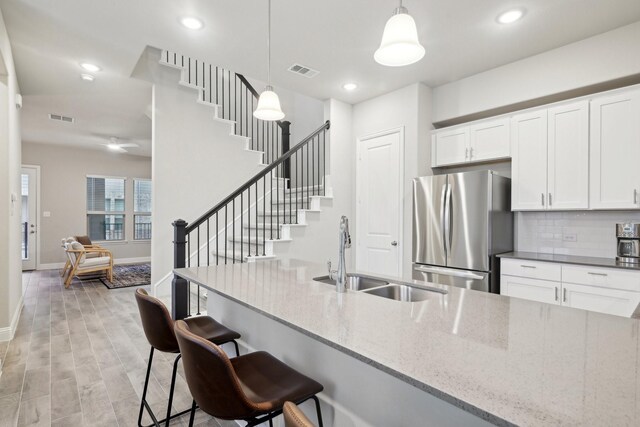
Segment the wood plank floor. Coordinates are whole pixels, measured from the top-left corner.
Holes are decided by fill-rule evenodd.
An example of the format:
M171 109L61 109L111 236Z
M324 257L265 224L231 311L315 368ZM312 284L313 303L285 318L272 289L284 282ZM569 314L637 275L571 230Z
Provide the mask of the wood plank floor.
M96 281L74 281L70 289L64 289L58 270L23 273L26 290L24 304L15 337L12 341L0 343L0 357L3 363L0 381L0 427L28 426L136 426L150 346L143 333L133 293L136 288L110 290ZM165 414L174 355L156 352L148 395L148 399L157 414ZM181 370L174 399L174 411L188 409L192 401ZM234 422L215 420L198 410L196 425L218 427L238 426ZM172 421L171 426L188 426L187 415ZM143 421L145 425L151 422L146 415Z

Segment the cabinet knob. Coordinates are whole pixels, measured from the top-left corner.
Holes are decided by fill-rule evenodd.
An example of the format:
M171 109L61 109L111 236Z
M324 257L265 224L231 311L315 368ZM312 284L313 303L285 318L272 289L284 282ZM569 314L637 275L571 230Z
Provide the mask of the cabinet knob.
M392 241L391 244L393 246L397 246L398 244L398 242L396 241Z

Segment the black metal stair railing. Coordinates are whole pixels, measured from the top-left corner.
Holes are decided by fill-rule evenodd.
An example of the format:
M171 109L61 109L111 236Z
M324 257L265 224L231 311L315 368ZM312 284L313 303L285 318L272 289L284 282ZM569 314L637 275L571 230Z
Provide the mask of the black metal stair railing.
M267 244L282 239L282 224L298 224L299 210L310 209L312 196L326 196L325 177L327 173L327 137L331 122L327 121L307 137L273 161L261 171L199 218L189 224L181 219L174 221L174 268L195 267L244 262L249 258L267 256ZM175 320L189 316L191 307L189 283L175 274L172 283L172 314ZM283 178L285 165L291 169L290 179ZM197 313L200 312L200 289L198 285Z
M250 138L249 149L264 152L263 163L270 164L290 148L290 121L267 122L256 119L253 115L258 99L260 95L244 76L235 72L172 52L162 51L162 59L165 63L179 67L184 70L183 79L186 84L196 87L200 90L200 100L217 106L219 118L234 121L234 134ZM284 176L288 177L288 170L282 170Z

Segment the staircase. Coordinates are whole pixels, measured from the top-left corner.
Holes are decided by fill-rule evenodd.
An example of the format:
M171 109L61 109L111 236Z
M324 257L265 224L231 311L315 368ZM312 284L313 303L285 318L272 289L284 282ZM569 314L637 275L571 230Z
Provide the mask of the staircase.
M329 122L324 123L314 132L290 148L289 122L266 122L255 119L252 114L259 95L244 76L170 51L162 51L160 64L180 70L180 85L193 89L197 95L194 101L213 110L214 118L231 123L233 135L241 138L244 143L241 149L259 153L261 171L199 218L188 223L179 220L175 222L174 260L176 268L236 263L272 259L289 250L293 230L298 227L307 227L309 217L321 214L323 204L332 199L332 189L327 185L326 172Z

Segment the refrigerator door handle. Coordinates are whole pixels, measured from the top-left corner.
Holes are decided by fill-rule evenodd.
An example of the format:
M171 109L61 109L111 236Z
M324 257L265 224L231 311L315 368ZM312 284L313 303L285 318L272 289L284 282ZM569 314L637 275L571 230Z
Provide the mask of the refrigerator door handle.
M452 229L451 225L452 221L451 198L452 192L450 184L446 184L446 193L444 207L444 224L445 246L447 255L451 252L452 240Z
M442 238L444 254L446 260L447 254L446 226L445 222L446 214L445 216L446 208L445 210L446 202L446 196L447 192L448 184L446 184L442 187L441 198L440 221L442 229Z
M464 278L476 280L481 280L485 278L485 276L476 273L443 268L422 266L414 266L414 270L429 273L446 275Z

